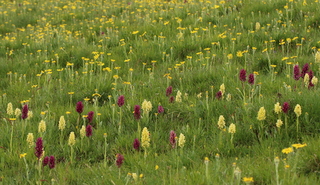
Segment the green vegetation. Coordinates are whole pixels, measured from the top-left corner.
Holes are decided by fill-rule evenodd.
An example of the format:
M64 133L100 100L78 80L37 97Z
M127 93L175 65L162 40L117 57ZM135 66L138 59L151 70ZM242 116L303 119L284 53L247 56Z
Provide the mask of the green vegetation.
M132 1L102 0L48 1L44 0L4 1L0 2L0 126L2 133L0 137L0 184L237 184L319 184L320 158L320 121L318 97L319 89L318 79L320 72L320 45L319 16L320 2L316 0L268 0L264 1L238 0L220 1L212 0L204 1L192 0L170 1L150 0Z

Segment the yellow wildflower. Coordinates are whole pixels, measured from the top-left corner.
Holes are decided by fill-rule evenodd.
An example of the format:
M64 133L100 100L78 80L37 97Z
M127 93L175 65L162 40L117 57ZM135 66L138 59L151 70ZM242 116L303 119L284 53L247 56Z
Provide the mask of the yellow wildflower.
M74 132L71 132L69 136L68 145L71 146L72 146L76 143L75 136Z
M63 131L64 130L66 125L65 122L64 116L61 116L59 120L59 125L58 126L59 130Z
M176 97L175 101L176 99L176 102L182 102L182 98L181 97L182 93L178 90Z
M15 109L15 115L17 119L21 114L21 110L18 108Z
M138 175L136 173L132 173L131 176L133 177L134 181L137 181L138 179Z
M223 96L225 92L225 87L224 82L221 86L220 84L220 87L219 92L220 90Z
M219 159L220 158L220 154L218 153L216 153L215 156L216 159Z
M253 177L243 177L242 181L243 179L243 182L247 183L254 182Z
M292 144L292 148L293 147L297 149L302 148L308 145L305 143L303 144Z
M297 117L299 117L302 113L301 107L298 103L295 107L294 111Z
M283 124L282 120L278 119L276 123L277 128L280 128Z
M315 85L318 83L318 78L315 76L314 75L311 81L312 84Z
M234 176L238 179L242 178L241 177L241 171L239 167L235 167L234 174Z
M41 133L45 132L46 130L46 124L44 120L41 120L38 127L38 132Z
M236 56L238 57L242 57L243 56L243 52L241 51L237 51Z
M293 152L293 148L291 147L287 147L289 148L284 148L282 151L282 153L288 154L292 152Z
M221 130L225 128L225 123L226 125L225 120L225 119L223 115L221 115L219 116L218 125L219 129L221 129Z
M318 52L315 54L315 63L320 63L320 51L316 51Z
M210 161L208 157L205 157L204 160L205 164L208 164L209 162Z
M233 55L232 54L228 54L227 57L229 60L233 59Z
M150 138L148 129L145 127L144 127L142 131L141 144L142 147L144 148L148 148L150 145Z
M197 98L201 98L202 97L202 93L200 92L201 93L197 94Z
M33 116L33 112L29 110L28 113L27 121L28 120L30 120Z
M256 32L257 31L260 30L261 25L260 24L259 22L256 22L255 27Z
M80 137L83 138L84 138L84 137L86 134L86 128L83 124L80 130Z
M34 143L34 137L33 133L28 133L26 141L27 141L29 148L33 147Z
M7 114L9 115L13 115L13 107L11 102L10 101L7 105Z
M231 97L232 97L230 93L228 93L226 99L227 101L231 101Z
M278 114L281 113L282 109L281 111L281 106L279 102L277 102L274 106L274 112Z
M236 133L236 125L233 123L231 123L228 129L228 132L232 134Z
M24 158L27 154L28 153L24 153L19 155L21 157L19 158Z
M306 87L310 86L309 85L309 83L310 77L308 73L306 73L304 77L305 88Z
M257 120L258 119L260 121L262 121L266 119L266 112L264 107L261 107L258 112Z
M149 114L149 113L152 109L152 105L150 101L144 100L142 104L143 113L147 115Z
M183 148L185 143L185 138L184 134L180 133L178 143L179 147Z

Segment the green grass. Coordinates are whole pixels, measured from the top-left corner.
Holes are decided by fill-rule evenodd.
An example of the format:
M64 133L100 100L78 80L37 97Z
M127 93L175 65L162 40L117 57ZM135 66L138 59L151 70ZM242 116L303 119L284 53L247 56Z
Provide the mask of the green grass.
M287 1L283 0L269 1L201 1L194 0L182 1L118 1L112 0L90 1L56 1L32 0L28 1L0 1L0 79L0 126L2 133L0 139L0 184L216 184L319 184L320 156L319 143L320 121L318 100L319 84L306 88L302 78L295 82L293 76L293 67L298 64L301 68L307 62L315 77L319 77L319 62L315 56L320 47L318 15L319 2L308 0ZM141 133L144 127L148 128L151 146L134 150L133 141L137 138L141 142ZM39 160L35 155L35 142L40 136L43 140L45 154ZM21 110L26 103L34 115L24 120L19 115L15 115L16 108ZM240 69L245 69L247 78L252 73L256 79L253 85L239 80ZM274 104L288 102L290 106L288 113L282 112L278 115L274 110ZM44 156L55 156L55 167L41 166ZM80 129L89 124L93 126L92 137L81 136ZM70 132L75 132L76 141L72 154L68 141ZM287 154L282 150L299 143L307 145ZM146 115L141 103L145 100L152 102L152 110ZM135 120L133 111L136 104L141 106L141 119ZM266 109L266 119L261 121L257 119L260 107ZM59 130L59 120L62 115L67 124L63 131ZM83 101L84 109L80 116L76 109L76 103ZM40 134L38 126L41 121L46 121L46 131ZM170 131L176 132L175 147L170 144ZM123 164L118 168L116 163L118 153L124 156ZM94 111L93 123L88 123L86 116L89 111ZM220 129L217 124L221 114L225 119L225 126ZM287 128L283 125L278 129L276 123L279 118L284 122L287 116ZM298 119L294 110L298 103L302 108L302 113ZM185 134L184 147L179 146L179 133ZM120 95L125 97L125 104L120 108L117 103ZM28 133L32 133L34 137L30 147L26 140ZM236 132L232 135L228 130L232 122L236 125ZM166 97L166 90L171 85L173 89L172 94ZM225 90L221 98L216 97L224 84ZM7 111L8 103L13 104L13 114ZM280 161L277 169L274 161L277 156ZM160 105L164 108L164 113L157 113ZM254 182L245 182L248 178L252 177ZM176 95L181 92L181 103ZM300 123L297 132L297 118Z

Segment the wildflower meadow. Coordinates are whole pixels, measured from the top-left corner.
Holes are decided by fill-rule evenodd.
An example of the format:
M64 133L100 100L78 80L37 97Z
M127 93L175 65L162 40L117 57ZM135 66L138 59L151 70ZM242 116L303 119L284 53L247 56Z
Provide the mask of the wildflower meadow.
M0 149L0 184L149 184L273 184L277 185L306 184L314 185L320 183L320 90L318 80L320 73L320 4L318 0L160 0L3 0L0 3Z

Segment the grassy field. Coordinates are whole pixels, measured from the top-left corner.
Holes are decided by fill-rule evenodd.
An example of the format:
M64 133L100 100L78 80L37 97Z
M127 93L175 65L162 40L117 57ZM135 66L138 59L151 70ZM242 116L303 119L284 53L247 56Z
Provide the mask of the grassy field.
M121 0L1 0L0 5L0 128L2 132L0 138L0 184L200 184L274 184L278 185L305 184L315 185L320 183L320 104L318 79L320 72L320 2L316 0L228 0L224 1L210 0L182 0L178 1L146 0L137 1Z

